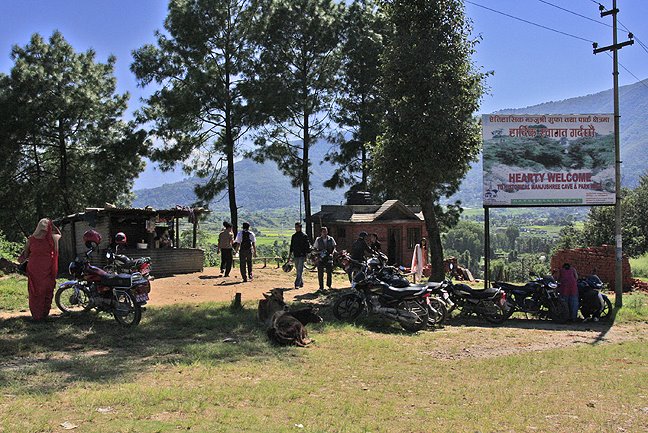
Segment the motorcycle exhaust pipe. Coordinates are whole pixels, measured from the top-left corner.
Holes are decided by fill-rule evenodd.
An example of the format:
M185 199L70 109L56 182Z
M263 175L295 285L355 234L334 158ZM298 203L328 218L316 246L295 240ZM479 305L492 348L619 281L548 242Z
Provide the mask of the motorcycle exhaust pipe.
M402 321L414 324L419 320L419 316L413 312L392 308L380 307L377 312L381 314L390 319L398 321Z

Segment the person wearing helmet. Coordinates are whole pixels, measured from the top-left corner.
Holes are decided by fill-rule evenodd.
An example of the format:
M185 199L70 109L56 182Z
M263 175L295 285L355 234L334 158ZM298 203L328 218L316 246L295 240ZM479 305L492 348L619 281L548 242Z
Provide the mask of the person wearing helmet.
M27 261L26 269L28 280L28 287L29 307L33 320L39 322L48 317L51 307L58 269L58 254L61 235L59 230L50 219L44 218L39 221L33 234L28 238L23 252L19 258L21 262Z
M296 272L296 278L294 284L295 289L301 288L304 285L302 276L306 257L310 250L311 246L307 235L302 230L302 226L301 222L295 222L295 233L292 235L290 244L288 260L293 256Z

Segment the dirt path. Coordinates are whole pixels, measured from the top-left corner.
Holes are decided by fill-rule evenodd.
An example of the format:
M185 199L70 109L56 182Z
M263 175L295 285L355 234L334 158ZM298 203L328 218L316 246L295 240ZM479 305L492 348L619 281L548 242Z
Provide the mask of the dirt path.
M155 279L152 283L149 306L161 306L185 303L226 302L233 300L236 292L241 293L243 302L261 299L263 293L277 287L291 289L284 294L287 301L293 301L295 297L314 292L318 287L316 272L304 272L304 288L297 290L293 288L295 272L287 273L273 266L265 268L257 265L254 269L254 279L244 283L237 269L233 269L228 278L221 276L219 268L205 268L204 272L178 275L170 277ZM334 288L341 288L348 287L348 281L345 274L334 274ZM29 316L28 310L18 312L6 312L0 313L0 319L22 316ZM58 315L58 309L53 304L52 315Z

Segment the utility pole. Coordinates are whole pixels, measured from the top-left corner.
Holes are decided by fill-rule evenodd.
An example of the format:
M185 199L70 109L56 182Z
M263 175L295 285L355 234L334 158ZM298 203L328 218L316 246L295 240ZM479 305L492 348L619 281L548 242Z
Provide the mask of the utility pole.
M613 51L614 113L614 132L615 154L615 194L616 196L615 205L615 308L622 308L622 239L621 214L621 165L620 152L619 119L620 119L619 108L618 75L618 50L625 46L634 44L632 32L628 34L629 40L621 43L617 42L617 15L619 11L617 8L617 0L613 0L613 5L612 9L606 11L604 6L599 5L601 18L612 14L613 20L613 44L609 46L599 48L597 43L593 44L593 53L596 54L607 51Z

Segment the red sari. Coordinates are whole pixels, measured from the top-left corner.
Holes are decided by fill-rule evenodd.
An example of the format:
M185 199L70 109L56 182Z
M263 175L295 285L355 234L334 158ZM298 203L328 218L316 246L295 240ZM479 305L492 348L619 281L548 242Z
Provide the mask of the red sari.
M29 302L29 307L34 320L41 320L47 317L49 314L58 271L58 254L55 248L54 241L52 234L52 224L50 221L46 234L43 238L29 237L29 261L27 267Z

